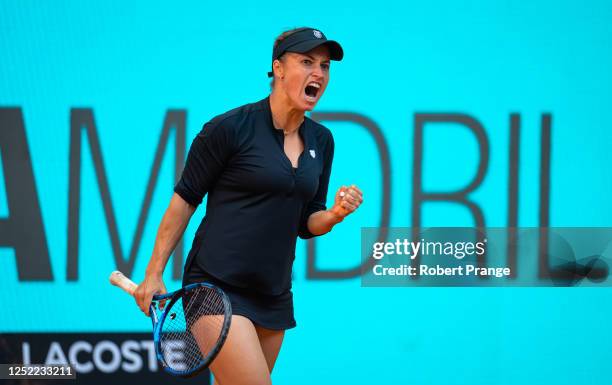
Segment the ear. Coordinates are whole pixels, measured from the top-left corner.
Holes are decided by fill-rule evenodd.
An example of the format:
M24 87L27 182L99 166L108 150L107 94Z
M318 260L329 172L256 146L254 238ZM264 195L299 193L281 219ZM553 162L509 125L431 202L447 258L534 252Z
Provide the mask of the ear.
M273 67L273 71L275 76L281 78L281 79L284 78L284 71L280 61L277 59L278 60L274 60L272 65Z

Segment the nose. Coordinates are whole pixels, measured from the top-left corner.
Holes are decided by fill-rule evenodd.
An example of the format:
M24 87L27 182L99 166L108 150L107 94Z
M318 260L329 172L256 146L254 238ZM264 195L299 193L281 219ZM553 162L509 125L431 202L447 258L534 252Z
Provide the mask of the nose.
M314 70L313 71L313 75L315 78L320 80L323 79L324 75L323 71L320 66L315 66Z

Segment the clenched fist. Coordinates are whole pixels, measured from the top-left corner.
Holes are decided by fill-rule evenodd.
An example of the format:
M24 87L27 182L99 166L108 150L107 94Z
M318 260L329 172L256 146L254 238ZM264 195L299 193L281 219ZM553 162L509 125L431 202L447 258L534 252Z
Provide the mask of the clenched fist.
M338 190L335 196L335 200L334 205L330 210L342 219L352 213L360 206L363 201L363 194L361 190L355 185L349 186L341 186Z

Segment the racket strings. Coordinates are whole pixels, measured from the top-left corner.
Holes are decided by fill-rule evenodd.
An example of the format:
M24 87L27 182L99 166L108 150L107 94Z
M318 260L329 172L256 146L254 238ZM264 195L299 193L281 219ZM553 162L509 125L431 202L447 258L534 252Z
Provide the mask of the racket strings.
M222 296L215 290L204 286L200 286L187 292L169 308L161 327L160 337L161 353L167 366L176 371L190 371L204 364L217 345L222 333L227 310Z

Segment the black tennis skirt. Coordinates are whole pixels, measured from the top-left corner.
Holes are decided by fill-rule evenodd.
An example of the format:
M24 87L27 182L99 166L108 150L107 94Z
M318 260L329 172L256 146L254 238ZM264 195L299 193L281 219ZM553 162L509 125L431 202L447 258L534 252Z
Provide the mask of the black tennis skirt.
M296 326L296 322L294 318L293 297L291 290L287 290L286 292L279 295L267 295L254 292L248 289L242 288L227 284L212 276L201 268L197 262L193 260L184 275L183 282L183 286L193 283L200 282L208 282L222 289L230 299L233 315L240 315L245 317L252 321L255 325L268 329L275 330L284 330L292 328Z

